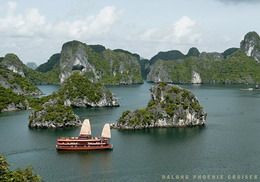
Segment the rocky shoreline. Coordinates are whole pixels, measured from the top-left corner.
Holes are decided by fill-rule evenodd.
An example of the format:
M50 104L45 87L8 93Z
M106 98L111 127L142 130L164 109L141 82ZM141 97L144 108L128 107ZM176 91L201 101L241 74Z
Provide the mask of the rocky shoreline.
M107 89L103 85L99 84L93 83L79 73L73 73L70 77L65 80L60 89L56 92L51 95L41 98L36 102L31 113L29 117L29 128L52 128L75 127L80 126L81 122L78 116L73 112L73 108L77 107L118 107L119 105L116 97Z
M16 103L11 103L9 104L8 104L5 108L0 111L3 112L9 112L13 111L28 110L29 108L29 107L21 103L15 104Z
M51 99L43 104L41 108L37 110L34 110L30 113L29 118L29 125L27 125L31 128L55 128L74 127L81 126L82 122L76 114L75 115L71 108L72 107L64 106L61 101L55 98L56 99Z
M74 127L78 127L82 125L81 121L79 121L81 120L75 121L64 123L66 124L56 123L52 121L36 122L32 122L30 125L29 123L29 128L54 128L52 129L59 128Z
M160 128L186 128L201 127L205 127L206 125L206 123L204 123L197 125L154 125L138 126L134 127L126 126L121 125L117 123L110 123L110 127L111 129L126 130L134 130L143 129Z
M121 116L116 123L112 123L110 126L115 129L124 129L129 130L149 128L154 128L187 127L204 126L206 123L206 119L207 115L204 111L197 98L189 91L180 87L164 83L160 83L155 85L151 89L151 96L152 98L149 102L146 108L140 109L133 111L127 111L123 112Z

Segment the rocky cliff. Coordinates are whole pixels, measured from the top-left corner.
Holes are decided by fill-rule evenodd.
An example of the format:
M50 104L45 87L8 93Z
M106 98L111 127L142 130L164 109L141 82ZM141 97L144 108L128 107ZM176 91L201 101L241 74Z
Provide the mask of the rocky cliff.
M150 67L149 68L150 64L148 59L141 58L139 62L141 69L141 73L143 80L146 80L147 78L147 74L148 74L150 70L149 71Z
M195 71L192 71L192 76L191 83L194 84L201 84L202 82L200 74Z
M67 78L61 86L59 90L51 95L32 100L30 104L33 109L30 115L29 120L29 127L34 128L59 128L64 127L79 126L81 123L77 115L73 112L72 107L112 107L119 106L117 100L109 90L99 83L93 83L83 76L81 72L78 71L73 73L69 78Z
M161 60L157 60L153 65L150 65L148 74L147 75L147 81L152 82L158 83L159 82L165 82L169 83L173 82L171 74L171 70L169 70L166 63L166 61ZM169 62L167 62L169 64L172 64Z
M15 93L9 88L5 88L0 85L0 112L12 111L25 110L29 108L29 104L27 99L23 95L19 95Z
M37 67L36 71L41 72L46 78L47 76L46 82L53 84L59 84L60 82L59 78L60 70L60 55L61 54L58 53L54 54L49 58L47 62L42 64Z
M89 79L93 82L100 82L106 84L112 85L125 84L129 84L142 83L141 70L139 62L140 57L136 55L123 50L114 50L106 49L102 46L98 45L90 46L78 41L73 41L65 43L62 47L60 62L60 82L62 83L75 71L79 71Z
M15 54L6 54L5 57L0 58L0 112L10 111L23 110L29 109L30 107L29 101L32 96L38 96L42 94L42 93L34 84L33 80L38 79L36 78L42 77L35 71L29 68L25 65L22 62Z
M49 58L47 62L42 64L38 66L36 70L40 72L41 72L45 73L59 68L60 62L60 55L61 54L58 53L54 54Z
M58 99L59 98L52 98L38 107L37 110L32 111L29 117L29 127L32 128L57 128L72 127L76 127L81 125L81 122L78 116L73 112L72 108L68 106L64 106L63 101Z
M250 32L245 35L244 40L241 41L240 47L242 51L246 53L247 56L251 56L252 57L258 62L260 62L260 39L259 35L255 32Z
M3 68L4 67L9 70L20 75L20 76L25 77L24 69L24 65L20 59L19 59L17 55L9 53L4 56L0 62L0 66L1 64Z
M8 53L10 54L6 54L4 57L0 58L0 66L3 68L5 68L13 72L14 73L18 74L23 77L24 77L33 84L52 84L55 82L51 79L51 75L49 74L45 74L35 70L28 67L20 60L18 56L12 53Z
M206 113L204 112L202 107L199 103L198 99L189 91L180 87L171 85L164 83L160 83L155 85L151 89L151 99L148 104L146 108L133 111L125 111L119 119L117 123L112 125L112 127L122 129L138 129L160 127L180 127L203 126L206 121Z
M65 81L62 85L58 92L59 97L62 97L66 106L83 107L108 107L119 106L117 100L110 91L100 84L98 83L93 83L90 81L79 72L75 72L67 79Z
M0 85L5 88L8 89L10 89L15 93L19 95L29 96L33 96L40 95L42 94L40 90L29 80L25 77L24 78L24 74L20 74L15 71L7 69L7 68L0 65ZM15 69L18 70L19 70L19 68ZM23 73L22 71L19 73ZM16 67L15 65L14 67Z
M252 57L248 57L245 53L240 50L238 50L225 58L216 53L203 54L203 56L195 57L188 57L184 59L172 61L166 61L160 60L150 67L151 71L147 74L147 80L153 82L160 82L183 83L201 83L216 84L214 83L223 84L247 84L245 83L255 84L260 82L260 64L255 61Z
M260 48L260 38L256 32L251 32L246 35L244 39L241 43L241 48L230 48L226 50L222 53L214 52L209 53L205 52L200 53L196 48L191 48L188 52L186 56L178 57L172 60L160 59L155 61L154 63L150 62L149 69L147 76L147 80L153 82L187 83L197 84L200 83L210 83L229 84L246 83L255 84L260 82L260 65L258 60L260 60L260 56L259 52ZM164 57L168 57L171 55L164 55Z

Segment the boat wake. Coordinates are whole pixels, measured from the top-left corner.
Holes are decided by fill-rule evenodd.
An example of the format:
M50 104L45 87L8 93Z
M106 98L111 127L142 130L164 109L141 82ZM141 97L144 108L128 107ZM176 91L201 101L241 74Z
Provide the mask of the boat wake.
M30 153L42 151L52 150L49 148L45 148L47 147L43 148L37 148L24 150L18 151L13 151L4 153L5 156L10 156L19 154Z

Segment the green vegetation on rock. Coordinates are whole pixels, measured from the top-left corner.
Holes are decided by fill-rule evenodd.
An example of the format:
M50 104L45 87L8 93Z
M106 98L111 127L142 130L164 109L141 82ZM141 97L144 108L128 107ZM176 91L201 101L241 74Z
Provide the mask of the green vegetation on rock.
M190 48L186 56L191 57L189 56L193 56L198 57L200 54L199 50L197 48L193 47L191 48Z
M44 79L47 83L52 84L59 84L60 65L60 54L58 53L53 55L52 55L46 63L42 64L38 67L37 67L36 71L41 72L45 77Z
M5 111L22 110L27 108L28 104L25 97L21 95L18 95L11 90L12 89L7 89L3 87L0 84L0 112Z
M254 32L250 32L245 35L243 40L241 41L240 46L241 50L248 56L249 56L253 58L259 63L260 63L260 37L257 33L253 31Z
M177 51L160 52L150 60L150 65L148 70L147 79L148 81L157 82L186 83L218 83L229 84L246 83L255 84L260 82L260 36L255 32L248 32L245 36L240 45L240 48L230 48L221 53L213 52L209 53L205 52L200 53L197 48L191 48L186 56L185 56Z
M21 95L38 95L40 94L40 90L32 83L26 77L22 77L22 76L7 69L2 66L0 66L0 85L4 86L3 87L12 89L15 93L17 93Z
M51 71L51 73L42 73L38 71L32 69L23 64L21 60L20 60L18 56L12 53L8 53L10 54L6 54L5 57L4 57L0 59L0 63L1 67L9 70L20 75L20 76L24 77L32 83L35 84L57 84L59 81L57 77L58 74L54 71ZM56 74L56 75L54 74L55 72Z
M174 61L167 61L159 60L151 67L151 71L148 75L149 81L164 81L176 83L191 83L192 77L192 71L196 71L200 76L203 83L259 83L260 81L260 64L255 61L252 57L248 57L246 54L239 50L235 51L225 59L221 58L217 60L209 55L202 57L190 57Z
M179 127L190 126L205 125L206 113L204 113L203 109L196 97L189 91L176 86L170 85L162 82L152 87L151 92L152 98L148 103L146 108L136 110L132 112L130 111L125 111L119 119L115 127L123 129L138 129L156 127Z
M185 56L184 54L177 50L170 50L172 51L160 52L154 56L150 59L150 64L154 64L157 60L175 60L184 58Z
M89 45L93 50L99 53L100 53L106 50L107 49L103 46L101 45Z
M30 115L29 120L29 127L35 128L55 128L77 126L81 123L77 115L74 114L72 107L97 107L114 106L118 106L117 101L109 90L99 83L93 83L85 77L78 72L74 72L61 86L59 90L51 95L39 98L30 98L30 106L34 109Z
M226 58L239 50L239 48L230 48L226 50L221 54L225 57L223 58Z
M82 43L78 41L72 41L64 44L62 48L60 62L61 68L61 75L60 73L61 82L65 81L74 70L80 71L90 80L95 82L99 82L103 84L110 85L126 84L143 83L139 61L140 58L139 55L130 53L130 52L118 49L119 50L114 50L106 49L100 45L89 45Z
M37 69L37 71L45 73L54 69L57 67L59 67L59 63L60 55L59 53L52 55L46 63L44 63L37 67L36 71Z
M99 83L93 83L79 73L74 73L64 82L58 92L58 94L66 99L71 99L71 100L80 98L82 99L86 98L90 101L93 102L97 102L102 98L104 91L109 92Z
M9 169L9 165L6 160L3 156L4 155L0 155L0 181L3 182L40 182L41 180L40 176L34 174L33 169L30 167L23 169L11 170Z
M44 98L40 98L38 101L34 100L34 103L32 103L32 106L34 110L30 115L29 118L29 127L34 128L57 128L66 127L79 126L81 122L80 121L77 115L75 115L71 107L70 106L66 106L64 105L64 101L56 95L52 95Z
M1 65L4 65L8 67L9 66L13 66L17 68L18 68L17 71L21 70L22 72L22 70L24 66L24 65L17 55L12 53L9 53L7 54L2 58Z
M149 72L149 60L147 59L140 59L139 63L141 67L141 74L143 79L146 80L146 77Z
M0 112L8 111L23 110L27 109L29 106L28 99L32 96L37 96L43 93L32 83L25 77L6 68L2 65L0 65Z

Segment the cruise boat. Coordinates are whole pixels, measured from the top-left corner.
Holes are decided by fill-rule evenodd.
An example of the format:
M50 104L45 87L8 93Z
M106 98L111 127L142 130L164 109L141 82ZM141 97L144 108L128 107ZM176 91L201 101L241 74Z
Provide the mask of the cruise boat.
M111 149L113 148L112 144L109 143L111 138L110 124L105 124L102 131L101 137L93 137L91 134L91 127L89 119L85 119L82 125L79 136L77 137L61 137L57 139L56 145L56 149L60 151L81 151L98 150Z

